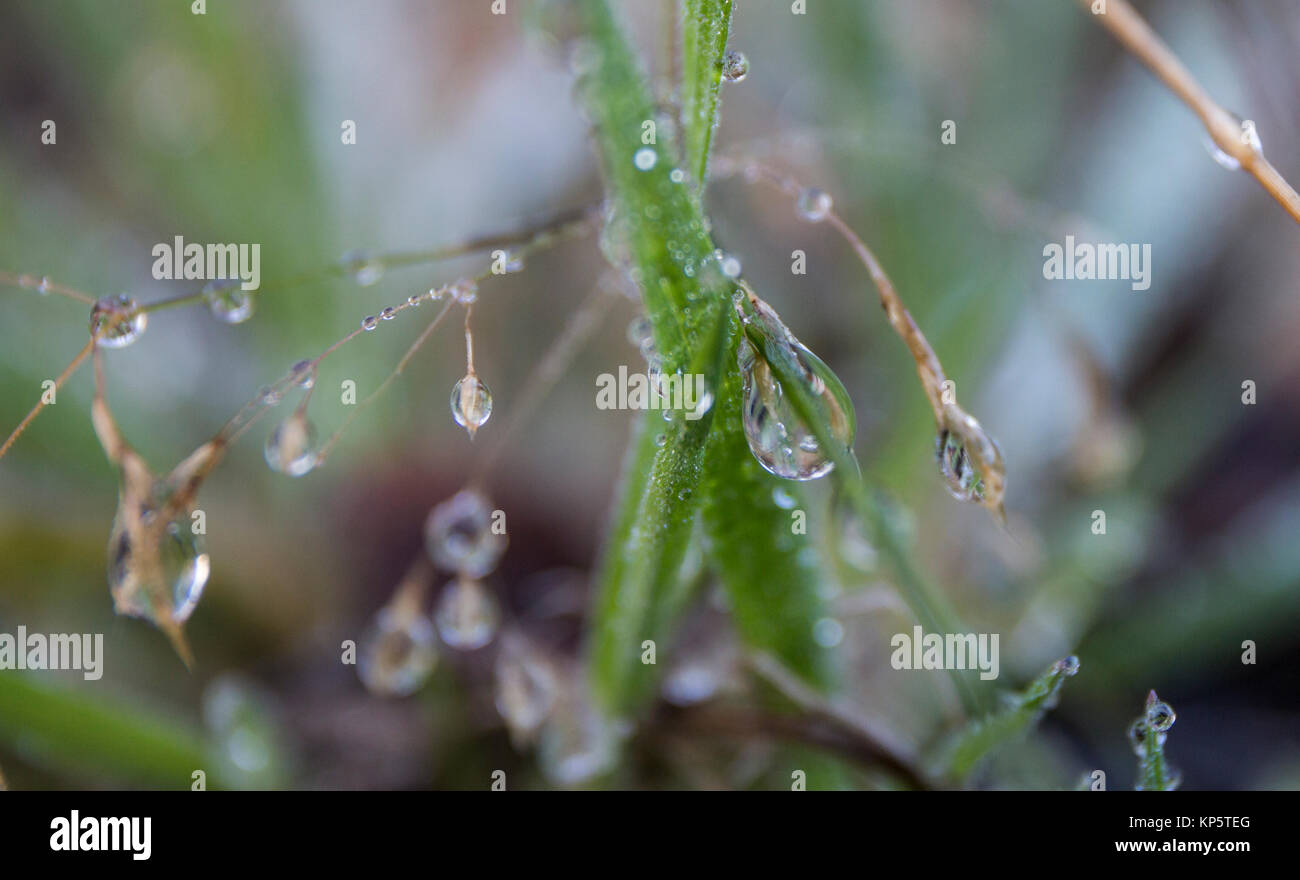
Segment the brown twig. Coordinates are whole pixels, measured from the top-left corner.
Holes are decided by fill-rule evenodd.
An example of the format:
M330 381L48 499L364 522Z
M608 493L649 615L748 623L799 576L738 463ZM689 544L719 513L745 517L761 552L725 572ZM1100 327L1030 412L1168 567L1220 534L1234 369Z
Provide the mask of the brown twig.
M1238 162L1296 221L1300 223L1300 195L1265 158L1255 138L1247 137L1238 118L1216 103L1171 50L1126 0L1105 0L1104 11L1094 15L1127 50L1140 60L1180 99L1199 117L1217 147ZM1094 0L1079 0L1080 4L1091 12Z

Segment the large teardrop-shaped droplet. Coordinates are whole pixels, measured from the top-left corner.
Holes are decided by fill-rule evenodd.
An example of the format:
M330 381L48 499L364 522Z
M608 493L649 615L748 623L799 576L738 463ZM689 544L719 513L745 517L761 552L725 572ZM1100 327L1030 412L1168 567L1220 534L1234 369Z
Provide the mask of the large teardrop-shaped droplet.
M108 545L108 581L116 613L147 619L156 624L180 624L189 618L200 600L210 574L210 560L204 548L202 537L194 533L189 511L185 511L164 523L158 521L166 505L149 503L134 511L128 509L125 497L115 517Z
M97 301L92 310L90 325L90 334L97 338L99 346L106 348L121 348L131 344L141 336L147 325L147 315L139 309L138 303L123 293L117 297L105 297Z
M746 334L738 346L737 359L742 381L742 420L745 434L754 457L768 471L785 479L812 480L831 472L835 463L820 444L814 432L802 418L774 368L774 359L785 376L802 384L801 390L821 408L829 434L846 448L851 448L855 430L855 417L850 399L834 372L791 334L774 310L751 294L748 310L741 308Z
M970 501L1000 513L1003 505L1005 471L1000 451L996 443L984 430L978 421L955 405L949 405L945 413L946 426L940 430L936 443L936 456L941 474L950 493L959 500Z
M304 414L295 412L278 425L269 435L264 450L265 458L271 470L294 477L304 476L317 466L316 434L314 427Z
M431 559L441 568L472 578L481 578L492 571L507 548L508 538L505 533L504 514L496 518L489 502L478 490L466 489L436 507L430 512L425 525L426 548Z
M428 678L437 662L436 635L432 624L427 618L405 603L397 603L380 609L371 628L362 640L358 660L358 673L363 683L371 692L381 696L405 696L415 692Z
M495 599L480 581L467 578L459 578L446 587L439 599L435 614L435 621L440 637L448 646L460 650L474 650L482 647L494 638L500 619L500 611Z
M558 686L556 675L549 660L530 644L523 635L516 631L504 635L494 668L496 689L495 700L498 711L510 732L512 741L518 747L529 744L550 713L556 701Z
M451 410L455 421L466 429L472 439L480 427L487 422L491 415L493 403L491 393L485 384L478 379L477 375L471 372L466 375L453 387L450 399Z

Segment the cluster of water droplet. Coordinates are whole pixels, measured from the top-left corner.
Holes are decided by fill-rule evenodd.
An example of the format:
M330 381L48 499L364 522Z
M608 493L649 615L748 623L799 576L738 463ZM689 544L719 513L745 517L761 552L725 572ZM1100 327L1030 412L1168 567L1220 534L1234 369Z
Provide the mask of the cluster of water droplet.
M147 314L141 311L137 302L125 294L114 297L105 297L97 301L93 307L89 327L91 335L96 338L98 346L106 348L122 348L136 341L145 331L147 324Z
M444 642L454 648L469 650L481 647L493 639L500 620L500 612L496 601L480 580L495 569L508 544L503 521L494 524L493 512L486 498L476 490L466 489L434 508L426 520L425 531L426 548L430 557L438 567L455 573L457 578L442 591L435 614L438 630Z

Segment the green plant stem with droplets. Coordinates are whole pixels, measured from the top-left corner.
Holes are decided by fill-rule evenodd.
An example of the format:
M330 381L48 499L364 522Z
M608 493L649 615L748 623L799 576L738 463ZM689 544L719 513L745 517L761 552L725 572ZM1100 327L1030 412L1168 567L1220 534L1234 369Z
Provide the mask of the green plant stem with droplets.
M614 717L635 714L652 691L657 666L640 662L645 640L662 644L685 600L678 575L698 528L707 538L708 560L726 590L740 635L749 646L769 651L794 672L821 689L832 689L835 679L827 653L813 638L812 625L822 613L815 560L792 539L789 515L772 501L772 488L791 485L764 472L750 453L740 425L740 382L734 359L741 326L730 302L738 287L719 272L704 272L715 252L697 197L669 173L678 167L670 145L660 141L653 166L642 171L634 161L644 120L653 119L654 107L648 86L608 8L599 0L580 2L587 40L597 49L581 77L579 93L593 124L610 204L619 223L639 285L665 372L703 365L716 398L709 414L695 422L644 417L623 474L620 496L597 579L597 601L589 649L592 683L599 706ZM897 534L864 485L851 452L833 437L815 400L799 400L796 409L835 461L838 481L872 531L899 588L924 626L938 632L963 631L914 568ZM720 68L731 5L687 3L682 35L699 57L683 58L683 69ZM709 139L694 127L714 128L716 100L708 118L684 111L682 139L694 168L707 168L707 154L691 154L692 143L706 152ZM965 674L955 674L956 687L969 713L982 710L980 691ZM690 19L707 7L727 19L703 23ZM716 35L705 42L684 36L703 32Z

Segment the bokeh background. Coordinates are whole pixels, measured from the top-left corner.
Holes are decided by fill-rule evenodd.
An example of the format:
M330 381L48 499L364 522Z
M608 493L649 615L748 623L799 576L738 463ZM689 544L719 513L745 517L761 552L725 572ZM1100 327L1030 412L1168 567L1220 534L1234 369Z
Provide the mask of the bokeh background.
M800 222L787 198L731 179L709 189L715 237L799 337L838 371L859 409L858 457L896 498L916 557L977 631L1001 633L1002 685L1016 687L1059 656L1077 652L1083 666L1035 737L987 767L979 785L1064 788L1103 768L1112 788L1131 786L1135 762L1124 733L1151 687L1179 711L1166 748L1189 789L1290 788L1300 786L1300 541L1299 229L1248 177L1214 164L1198 121L1073 3L1062 0L810 2L802 17L783 2L742 4L730 42L751 60L747 79L724 87L719 150L762 159L824 189L878 254L971 409L999 441L1007 464L1009 529L946 495L934 466L933 426L907 353L885 324L864 271L827 228ZM346 250L407 251L518 228L553 212L597 203L601 181L564 60L526 32L527 0L494 17L487 3L210 2L202 17L182 3L10 0L0 10L0 270L31 273L102 296L126 291L142 302L196 290L197 284L153 280L151 246L173 240L261 243L263 287L252 321L226 326L201 306L155 314L138 343L106 355L110 402L129 439L159 472L170 468L295 360L314 355L385 306L484 266L486 257L394 269L366 288L343 276L278 290L272 279L330 267ZM429 685L403 701L373 697L339 656L341 640L358 638L420 548L428 508L456 492L493 430L503 430L530 372L607 270L591 235L530 258L524 272L485 282L475 312L476 363L497 407L475 445L452 423L446 397L463 370L463 341L454 318L344 437L326 467L298 481L269 472L260 448L274 414L242 440L202 490L213 576L188 629L198 661L190 673L147 623L113 617L103 569L117 482L91 432L87 365L0 463L0 631L105 633L105 674L0 672L0 764L12 788L187 787L195 760L231 785L351 788L483 788L503 768L513 789L577 783L561 758L512 745L493 704L494 645L472 653L444 649ZM595 375L641 362L624 331L636 305L612 292L598 331L491 472L486 490L509 517L510 549L489 582L508 620L571 674L581 653L588 589L632 419L593 407ZM699 703L743 704L754 696L723 611L705 598L684 623L688 683L635 734L607 784L631 787L788 787L793 747L760 730L714 729L690 716ZM1289 180L1300 178L1300 5L1167 0L1138 6L1220 103L1256 123L1266 152ZM834 611L847 699L917 749L939 737L957 709L942 674L891 670L888 636L912 626L862 546L823 586ZM85 307L8 287L0 292L0 428L7 434L86 340ZM1070 233L1080 240L1151 243L1153 283L1044 281L1042 248ZM375 387L424 325L416 309L327 360L317 388ZM619 5L654 73L666 3ZM865 788L879 781L848 761L820 755L838 784ZM328 434L348 412L319 389L310 416ZM807 276L790 274L791 250L807 251ZM57 145L41 145L42 120L57 121ZM340 143L340 122L356 121L356 145ZM1092 534L1092 510L1107 512L1107 534ZM1242 641L1257 643L1258 663L1242 664ZM956 122L956 144L940 143L943 121ZM1256 382L1258 403L1243 405L1243 381ZM811 528L839 528L821 510Z

